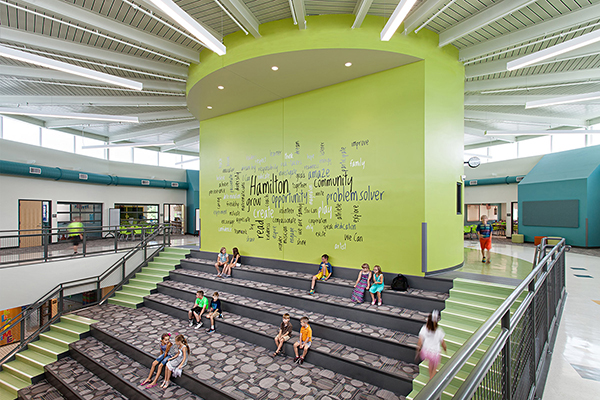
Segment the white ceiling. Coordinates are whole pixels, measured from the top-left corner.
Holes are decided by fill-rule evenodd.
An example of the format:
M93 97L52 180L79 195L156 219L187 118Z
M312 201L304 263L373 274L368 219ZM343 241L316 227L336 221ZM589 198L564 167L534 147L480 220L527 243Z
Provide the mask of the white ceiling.
M148 0L0 0L0 44L98 71L143 82L144 88L141 92L130 90L0 57L0 107L21 107L28 110L136 116L141 120L138 124L71 121L59 118L28 117L23 119L51 128L116 142L139 142L174 141L175 145L165 146L160 150L188 154L198 154L197 121L186 108L185 85L188 64L197 61L202 46L154 8ZM600 123L600 100L530 109L525 108L526 101L600 91L600 44L591 45L522 69L507 71L506 62L600 29L600 0L418 0L404 23L407 32L428 28L440 34L440 45L450 44L459 49L461 61L465 62L465 147L472 148L522 139L518 131L583 127ZM256 35L251 21L261 23L293 17L288 0L217 0L179 0L177 4L218 38L240 30L239 25L222 10L227 9L249 33ZM399 0L292 0L294 4L303 4L306 15L359 13L361 9L372 15L389 17ZM517 131L516 135L496 138L484 136L484 131ZM249 74L253 68L249 65L241 65Z

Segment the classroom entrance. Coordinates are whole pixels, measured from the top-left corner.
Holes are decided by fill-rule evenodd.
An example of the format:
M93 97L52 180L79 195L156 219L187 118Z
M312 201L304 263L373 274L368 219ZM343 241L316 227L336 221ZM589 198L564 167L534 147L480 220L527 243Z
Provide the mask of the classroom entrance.
M19 244L20 248L40 246L43 244L41 233L43 227L50 228L50 209L51 205L50 201L36 200L19 200L19 235L38 235L36 236L30 236L20 237Z

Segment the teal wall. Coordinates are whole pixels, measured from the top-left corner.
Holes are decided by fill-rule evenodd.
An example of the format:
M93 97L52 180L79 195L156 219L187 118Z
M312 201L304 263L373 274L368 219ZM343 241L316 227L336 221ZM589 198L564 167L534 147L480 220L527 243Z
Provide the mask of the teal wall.
M588 186L587 188L588 198L588 245L591 247L600 247L600 165L588 178L587 182Z
M188 184L188 187L186 195L187 221L186 222L187 229L187 233L194 234L198 233L195 229L196 222L195 219L195 210L200 207L199 201L200 199L199 189L200 187L200 175L199 171L193 170L186 170L186 176Z

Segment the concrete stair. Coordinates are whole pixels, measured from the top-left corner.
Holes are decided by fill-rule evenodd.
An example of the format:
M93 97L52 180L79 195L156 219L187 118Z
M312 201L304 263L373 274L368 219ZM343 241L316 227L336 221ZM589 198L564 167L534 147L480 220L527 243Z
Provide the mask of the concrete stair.
M150 294L156 289L156 285L164 280L168 276L170 271L175 269L180 262L190 251L186 249L182 249L166 247L163 251L137 273L134 278L129 280L128 284L124 285L116 294L107 301L111 304L118 305L134 309L143 306L143 297Z
M442 352L441 368L462 346L476 330L480 327L513 291L514 287L506 285L457 278L446 302L446 308L442 311L439 325L447 335L445 339L448 349L447 353ZM498 324L479 347L447 387L441 396L442 400L452 399L456 392L464 382L468 375L477 364L500 331L500 325ZM423 361L419 367L419 374L413 381L413 389L407 397L409 400L414 398L429 380L429 374L427 364ZM524 293L511 309L511 313L515 311L526 294Z
M27 349L17 353L14 360L3 364L0 374L0 400L17 398L19 390L36 383L43 379L45 366L54 362L68 353L68 345L78 340L89 332L91 324L98 321L72 314L62 315L59 322L50 326L50 330L39 335L39 340L29 343Z

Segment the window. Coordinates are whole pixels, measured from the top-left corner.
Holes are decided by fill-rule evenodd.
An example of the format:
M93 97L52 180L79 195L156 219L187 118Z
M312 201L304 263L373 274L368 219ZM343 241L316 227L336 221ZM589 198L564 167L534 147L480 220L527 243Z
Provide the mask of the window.
M191 156L183 155L182 158L182 162L184 162L185 163L181 164L181 168L192 170L199 170L200 168L200 164L199 160L197 156Z
M541 155L549 154L551 151L551 136L543 136L537 138L520 141L518 143L519 157L527 157Z
M106 144L102 141L93 139L79 136L75 136L75 150L77 154L103 159L107 158L106 157L106 153L105 149L100 148L90 149L83 149L83 146L96 146Z
M101 231L102 223L102 203L85 203L63 202L57 202L57 216L58 228L66 228L70 222L79 217L87 231L87 237L96 237L100 238L102 235ZM96 228L96 232L92 231Z
M552 151L553 153L585 147L586 145L586 134L562 134L560 135L552 135Z
M115 161L126 162L133 163L133 148L129 147L114 147L110 148L108 152L110 161Z
M74 150L74 136L70 134L58 131L42 128L41 145L43 147L72 153Z
M148 223L154 224L159 222L159 205L157 204L152 205L144 204L139 205L133 204L115 204L115 208L120 209L120 213L121 225L134 225Z
M462 208L463 204L462 195L462 182L457 182L456 187L457 194L456 211L457 215L462 215Z
M159 152L159 166L164 167L177 168L181 168L181 164L175 164L180 162L181 160L181 155L177 154Z
M158 165L158 152L145 149L141 148L133 148L133 162L137 164Z
M11 118L3 117L3 138L9 140L33 145L40 146L40 127Z
M600 134L591 134L589 135L588 136L588 145L600 145Z
M480 207L479 205L475 205L469 204L471 205L466 205L467 211L467 221L470 222L475 222L480 220L480 214L479 216Z
M517 158L517 151L518 143L508 143L503 145L491 146L489 148L489 154L493 162L506 160L513 159Z

